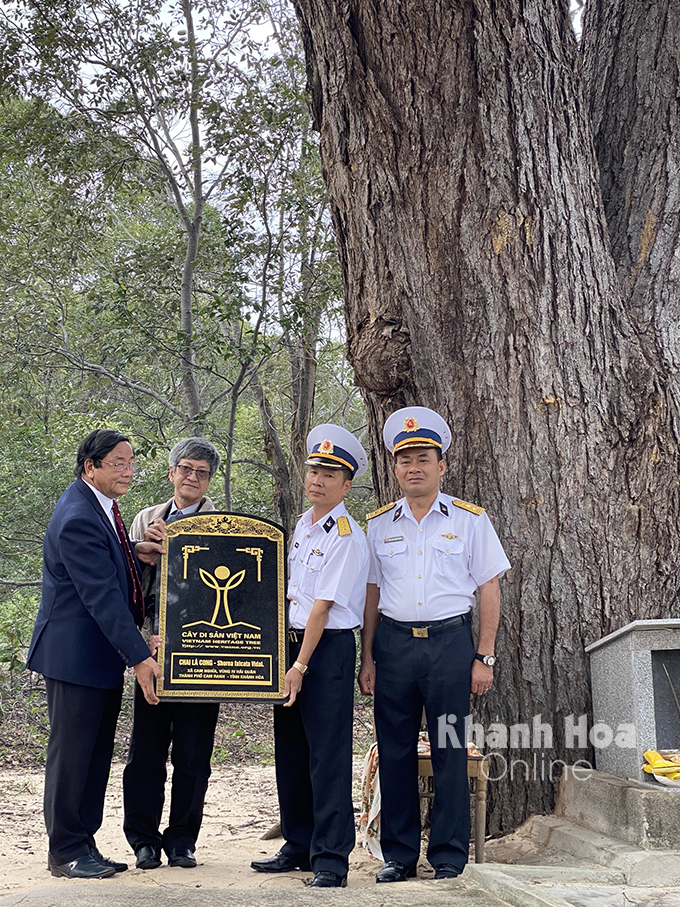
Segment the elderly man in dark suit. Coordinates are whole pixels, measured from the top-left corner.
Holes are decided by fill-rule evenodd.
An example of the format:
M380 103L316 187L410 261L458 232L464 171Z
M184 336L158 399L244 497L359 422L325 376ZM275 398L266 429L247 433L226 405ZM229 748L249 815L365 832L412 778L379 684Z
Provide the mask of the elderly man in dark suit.
M138 559L154 564L162 547L150 541L131 546L115 499L128 491L134 468L132 448L126 436L114 430L95 430L78 447L75 480L58 500L45 537L42 598L27 659L28 669L45 675L50 726L45 779L44 812L49 841L48 865L53 875L71 878L103 878L128 868L101 855L93 838L101 825L117 720L121 704L124 668L131 665L149 703L157 703L152 680L161 674L138 628L144 618Z

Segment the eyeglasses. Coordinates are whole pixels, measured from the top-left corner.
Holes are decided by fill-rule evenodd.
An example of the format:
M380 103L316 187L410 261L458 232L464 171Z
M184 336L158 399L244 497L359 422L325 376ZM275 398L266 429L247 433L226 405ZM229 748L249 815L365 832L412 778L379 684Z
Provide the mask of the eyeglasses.
M128 470L133 471L136 469L137 463L134 459L128 462L124 461L117 461L113 462L106 460L101 460L101 463L111 467L115 472L122 473Z
M180 464L175 467L182 477L188 477L194 472L198 480L202 482L208 480L210 477L210 471L203 469L196 469L187 465Z

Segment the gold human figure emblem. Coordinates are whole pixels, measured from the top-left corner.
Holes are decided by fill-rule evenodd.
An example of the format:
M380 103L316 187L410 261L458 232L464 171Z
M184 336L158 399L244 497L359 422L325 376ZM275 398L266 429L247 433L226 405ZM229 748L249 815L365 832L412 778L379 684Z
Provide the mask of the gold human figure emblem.
M232 575L230 569L223 564L214 569L214 575L199 567L199 574L202 581L210 588L216 591L216 602L212 617L208 624L221 630L234 625L228 605L228 592L240 585L244 578L246 573L244 569ZM227 622L223 627L216 623L223 602ZM256 629L261 629L254 625L243 622L238 623ZM197 621L191 624L183 625L187 627L200 623L207 623L204 621Z

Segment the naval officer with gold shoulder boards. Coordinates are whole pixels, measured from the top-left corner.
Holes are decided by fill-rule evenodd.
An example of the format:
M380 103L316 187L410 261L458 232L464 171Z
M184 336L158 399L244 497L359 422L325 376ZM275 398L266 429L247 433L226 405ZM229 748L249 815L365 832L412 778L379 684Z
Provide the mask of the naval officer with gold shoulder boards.
M375 720L378 745L381 797L381 846L386 862L375 878L379 882L396 882L415 876L420 846L417 740L424 706L430 739L435 794L427 858L435 869L435 878L453 878L461 873L468 859L470 816L464 724L469 713L470 693L485 694L493 682L494 647L500 608L499 578L511 567L484 509L439 492L446 465L442 457L452 441L449 428L440 415L424 407L409 407L392 414L385 423L382 439L394 456L395 475L405 497L368 515L368 543L371 563L362 636L362 662L359 681L363 693L375 696ZM477 591L480 629L477 647L473 644L470 621ZM445 746L439 747L439 722L446 722Z
M354 629L362 625L368 569L368 551L364 533L345 508L344 499L354 479L367 471L367 457L360 443L349 431L331 423L314 427L307 439L305 493L312 506L297 523L289 554L288 579L290 657L293 664L285 678L284 692L290 700L274 709L275 757L282 830L286 843L275 856L250 863L255 871L275 873L310 868L315 872L312 887L345 887L348 868L348 857L356 842L352 798L352 747L355 646Z

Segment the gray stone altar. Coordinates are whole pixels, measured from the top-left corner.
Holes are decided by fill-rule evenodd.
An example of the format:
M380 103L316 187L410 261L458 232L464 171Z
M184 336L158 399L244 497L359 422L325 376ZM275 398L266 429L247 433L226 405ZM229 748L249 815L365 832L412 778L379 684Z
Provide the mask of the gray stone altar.
M677 694L680 698L680 619L634 621L585 648L590 655L594 724L608 725L614 732L621 725L633 725L635 732L635 747L618 747L615 741L607 746L595 749L596 769L622 777L659 784L642 770L645 750L680 749L680 719L664 665Z

